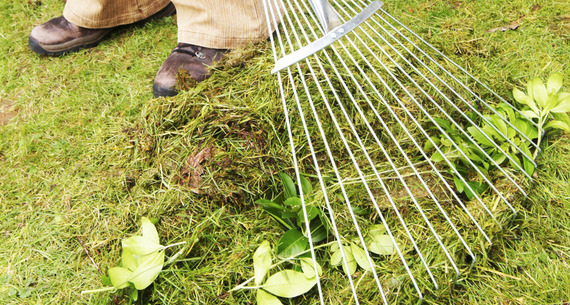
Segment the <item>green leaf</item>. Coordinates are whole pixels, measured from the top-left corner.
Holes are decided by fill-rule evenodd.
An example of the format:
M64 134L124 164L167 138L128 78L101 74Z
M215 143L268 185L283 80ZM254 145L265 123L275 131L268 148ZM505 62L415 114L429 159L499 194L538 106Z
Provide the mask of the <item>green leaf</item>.
M529 106L535 113L539 112L537 107L535 103L532 98L525 94L523 92L516 88L514 88L513 91L513 96L518 103Z
M464 191L469 200L471 200L475 198L475 194L479 195L485 191L488 187L488 185L484 183L475 182L469 181L467 181L467 184L472 188L473 192L466 187Z
M570 127L567 123L560 121L556 120L552 120L543 128L545 129L552 128L556 128L561 129L567 132L570 132Z
M113 286L117 289L120 289L128 287L130 286L129 280L132 274L132 272L125 268L121 267L113 267L108 270L109 277Z
M481 144L488 146L494 146L493 142L492 142L485 137L485 136L477 127L471 126L472 127L468 127L467 130L476 141Z
M313 190L313 187L311 183L306 177L302 176L301 177L301 188L305 196L311 194Z
M137 268L138 264L136 259L138 256L134 254L128 249L123 248L121 259L122 267L124 267L131 271L133 271Z
M310 221L317 217L320 213L320 209L319 208L312 205L307 205L306 208L307 215L308 221ZM300 209L298 213L298 218L304 221L304 213L302 209Z
M142 236L133 236L126 239L122 240L122 245L124 250L130 251L132 254L141 256L150 254L157 251L162 248L162 246L149 239Z
M493 115L491 118L493 122L493 123L498 129L502 135L498 135L500 139L504 139L504 137L508 137L508 131L507 126L503 118L497 115Z
M331 258L330 262L332 266L335 266L342 265L344 271L348 273L350 275L354 274L355 271L356 273L357 264L353 255L352 252L349 247L343 245L343 250L345 255L346 261L347 259L348 271L346 268L344 262L342 262L342 254L340 250L341 249L338 249L331 254Z
M260 285L262 282L265 276L269 270L272 263L271 252L271 247L268 241L264 241L258 248L254 254L253 258L254 270L255 276L254 277L256 285Z
M351 243L350 246L352 252L355 260L359 266L363 269L367 271L371 271L372 267L368 261L367 256L364 250L360 247L353 243Z
M505 159L507 159L507 156L503 153L499 151L491 155L491 158L499 165L504 162Z
M443 155L438 151L437 151L432 155L431 160L434 162L439 162L444 160Z
M283 214L284 212L289 211L289 209L269 200L264 199L260 199L255 202L261 205L263 209L282 225L288 229L292 229L294 226L293 222L289 219L284 219Z
M154 224L147 218L146 217L142 217L142 222L141 226L142 230L142 236L148 240L156 244L160 244L158 234Z
M535 78L530 82L532 82L533 98L536 102L541 108L545 108L547 106L548 98L548 94L545 86L541 79L537 78Z
M304 257L300 259L300 261L302 270L306 278L310 279L314 277L315 277L315 271L314 266L313 259L309 257ZM318 262L316 264L317 266L317 270L320 277L322 274L322 269Z
M303 294L311 290L316 283L316 278L308 279L305 277L304 273L292 270L283 270L271 276L266 282L263 287L263 289L279 297L292 298Z
M389 235L381 234L379 230L378 233L369 233L369 238L370 238L367 242L367 246L369 251L379 255L391 255L395 249L392 240Z
M531 119L539 118L538 114L531 110L525 110L520 112L522 113L522 114L528 118Z
M460 193L464 191L464 185L462 181L456 176L455 175L453 176L454 182L454 183L458 192Z
M559 101L558 105L556 105L552 110L551 108L551 112L556 113L565 113L570 112L570 95L562 100Z
M317 243L326 239L327 239L328 235L328 229L323 221L319 218L314 218L316 219L311 220L310 224L311 236L313 243Z
M146 288L153 283L158 276L164 264L165 255L164 251L160 251L143 256L138 260L139 264L137 268L133 271L129 281L134 284L136 289L141 290Z
M557 73L552 74L549 78L547 82L547 91L549 95L552 95L557 93L562 86L563 82L563 77L561 73L557 72Z
M102 275L101 277L101 281L102 285L106 286L110 286L113 285L111 280L109 276L105 275Z
M524 156L522 157L523 163L524 168L527 174L531 175L534 173L535 167L533 163L528 159L533 157L528 146L524 145L521 148L521 149L528 158Z
M291 257L299 253L304 251L308 246L308 240L299 230L295 229L291 229L282 236L278 242L277 252L279 256L286 257Z
M283 202L285 205L292 206L301 206L302 204L302 202L300 198L298 197L289 197Z
M261 289L257 289L256 294L256 300L258 305L283 305L281 301L276 297L266 292Z
M284 187L285 199L292 197L296 197L297 193L295 185L292 180L290 176L285 173L281 172L280 171L279 176Z
M130 295L130 298L131 300L136 302L138 299L138 289L137 291L136 289L132 291Z
M435 118L434 120L436 124L440 126L443 129L447 131L451 129L451 123L448 121L444 119L439 118Z

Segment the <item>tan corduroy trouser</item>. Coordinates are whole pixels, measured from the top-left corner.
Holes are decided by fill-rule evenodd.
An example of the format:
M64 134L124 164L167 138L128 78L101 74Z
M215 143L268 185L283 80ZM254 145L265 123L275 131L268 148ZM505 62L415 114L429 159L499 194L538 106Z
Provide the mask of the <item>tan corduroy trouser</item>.
M211 48L228 49L240 47L252 42L260 41L267 38L269 34L262 0L172 0L177 10L178 36L178 41ZM149 17L168 5L171 0L67 0L63 14L67 20L79 26L89 28L107 28L132 23Z

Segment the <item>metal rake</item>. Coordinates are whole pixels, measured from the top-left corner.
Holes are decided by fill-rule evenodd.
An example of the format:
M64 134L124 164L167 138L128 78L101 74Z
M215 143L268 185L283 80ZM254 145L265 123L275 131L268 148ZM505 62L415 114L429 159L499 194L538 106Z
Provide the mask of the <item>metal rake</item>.
M270 38L276 64L273 70L278 80L297 183L301 186L301 172L311 173L318 181L320 198L342 256L343 270L348 270L347 256L341 244L347 234L353 234L363 248L372 270L355 278L345 271L344 283L325 282L316 274L319 303L344 303L350 300L338 300L334 289L350 286L350 299L356 303L387 304L398 299L401 285L411 284L421 302L425 293L457 281L473 267L493 238L516 212L512 202L526 198L525 188L532 179L521 160L536 167L534 158L512 141L514 133L538 152L539 148L503 114L519 111L497 94L384 10L382 1L338 0L263 0L269 28L278 29ZM382 257L371 255L363 238L370 223L382 223L396 250L392 256ZM479 151L482 162L494 170L488 171L470 159L466 147ZM481 147L474 134L484 138L493 148L493 156ZM324 260L316 257L311 235L307 234L313 261ZM503 103L507 109L502 113L491 105L494 101ZM300 194L308 232L305 196ZM475 181L488 186L486 190L478 190ZM503 139L489 136L489 128ZM511 166L500 166L506 159ZM517 147L519 151L509 151L510 147Z

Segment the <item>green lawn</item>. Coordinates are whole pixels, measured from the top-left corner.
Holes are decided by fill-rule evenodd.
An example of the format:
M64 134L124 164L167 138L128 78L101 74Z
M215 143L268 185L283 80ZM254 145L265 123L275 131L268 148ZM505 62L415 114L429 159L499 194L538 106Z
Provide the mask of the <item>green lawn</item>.
M274 196L280 191L277 172L293 170L277 81L270 72L273 62L270 45L265 43L238 51L217 68L213 78L173 98L152 99L152 82L157 69L176 43L176 23L173 17L121 29L97 47L59 58L39 57L27 48L27 36L34 26L60 14L64 1L46 0L41 1L3 1L0 5L0 161L0 304L127 304L128 296L106 293L81 295L80 291L102 288L101 275L120 262L121 240L136 233L142 216L158 218L157 229L163 245L186 241L185 245L166 250L167 258L183 248L183 254L160 274L156 282L142 293L144 302L160 304L252 304L255 295L249 291L227 292L253 275L252 255L263 239L275 244L284 231L253 201ZM435 1L404 0L386 2L385 8L505 98L512 101L512 87L521 87L534 76L545 78L558 71L565 75L565 89L570 91L570 3L566 1ZM528 200L516 206L519 216L502 230L472 271L457 283L445 285L440 291L426 290L426 301L431 304L564 304L570 301L570 138L559 131L548 133ZM201 163L205 173L196 177L187 162L202 150L212 155ZM404 284L398 300L404 304L414 299L414 290ZM316 293L310 293L305 300L298 298L293 304L316 303ZM517 30L486 32L518 21ZM346 288L334 286L339 295L351 294Z

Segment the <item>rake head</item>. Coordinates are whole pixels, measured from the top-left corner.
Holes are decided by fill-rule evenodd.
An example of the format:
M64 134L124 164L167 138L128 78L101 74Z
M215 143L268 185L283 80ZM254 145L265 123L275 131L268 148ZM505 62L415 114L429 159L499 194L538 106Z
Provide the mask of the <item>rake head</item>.
M296 180L301 185L301 173L307 174L317 181L318 186L310 201L300 192L307 221L307 205L318 205L325 213L340 256L344 283L325 282L316 274L319 303L349 303L337 298L337 289L351 289L350 299L356 303L387 304L396 301L401 285L412 285L419 301L425 293L449 285L468 272L482 256L496 234L516 213L515 205L526 198L525 190L535 166L535 157L539 149L528 134L536 131L536 125L493 91L384 10L381 2L308 0L264 0L266 18L278 31L270 38L276 65L273 71L278 79L292 154ZM372 255L368 234L372 226L383 229L394 250L390 255ZM370 267L355 277L351 269L355 254L349 250L352 243L365 250L359 260ZM318 257L310 234L306 234L310 242L313 261L326 261L329 257Z

